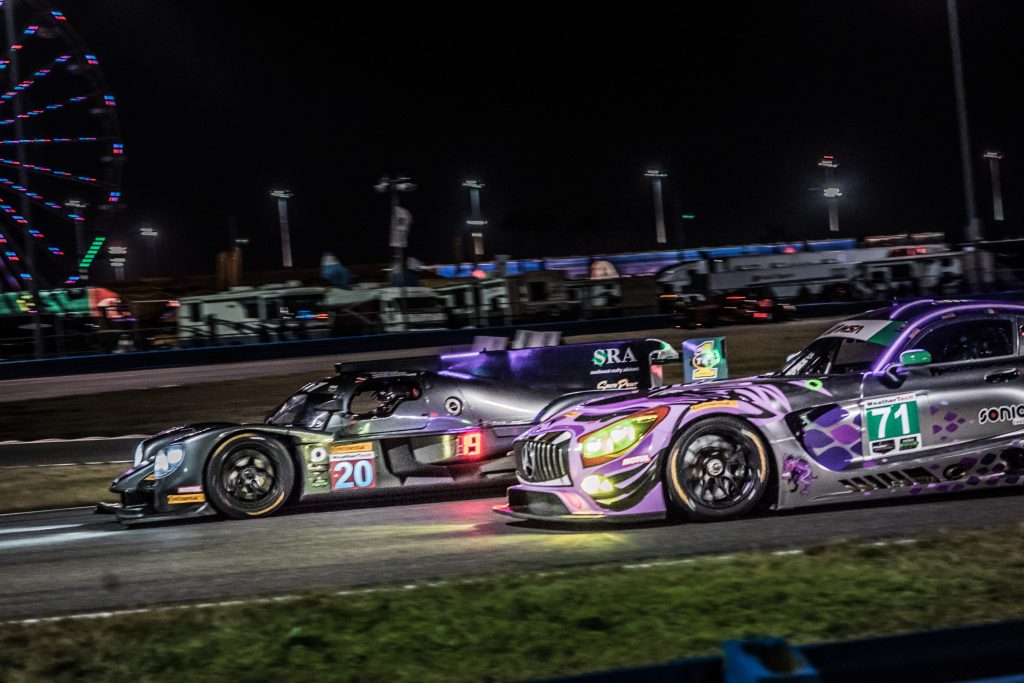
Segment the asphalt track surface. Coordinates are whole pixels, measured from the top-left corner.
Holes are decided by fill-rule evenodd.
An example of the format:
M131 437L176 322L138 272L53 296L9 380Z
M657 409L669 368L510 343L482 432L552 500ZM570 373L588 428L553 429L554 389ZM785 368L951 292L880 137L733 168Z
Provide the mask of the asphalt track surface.
M25 443L15 442L0 443L0 468L14 466L18 467L40 465L109 463L114 462L132 462L134 450L140 439L140 435L117 438L89 438L70 440L45 440Z
M502 498L464 499L398 504L377 499L375 506L322 506L301 508L265 519L232 522L215 518L124 529L110 518L81 509L0 516L0 621L285 594L317 589L345 590L384 585L403 585L497 572L527 572L609 564L618 565L760 549L781 551L835 539L905 539L940 529L972 529L1012 523L1024 519L1024 497L1019 490L1008 489L943 498L918 498L901 502L779 513L715 524L669 523L577 529L541 527L507 520L490 511Z

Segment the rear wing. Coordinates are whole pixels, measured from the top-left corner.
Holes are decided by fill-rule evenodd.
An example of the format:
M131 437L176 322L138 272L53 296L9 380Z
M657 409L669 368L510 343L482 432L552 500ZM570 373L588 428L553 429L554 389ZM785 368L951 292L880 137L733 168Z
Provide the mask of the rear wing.
M589 390L645 390L661 384L660 364L678 360L678 354L668 343L655 339L635 339L630 340L517 349L452 352L434 356L385 360L338 363L334 367L339 374L426 371L461 379L486 379L561 393Z

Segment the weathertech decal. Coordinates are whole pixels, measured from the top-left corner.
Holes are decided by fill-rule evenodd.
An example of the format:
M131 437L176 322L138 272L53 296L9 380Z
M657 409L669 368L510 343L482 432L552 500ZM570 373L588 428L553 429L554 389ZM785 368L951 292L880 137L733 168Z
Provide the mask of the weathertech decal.
M985 408L979 411L978 416L978 422L981 424L1010 421L1014 425L1020 425L1024 424L1024 404L1017 404L1013 405L1007 405Z

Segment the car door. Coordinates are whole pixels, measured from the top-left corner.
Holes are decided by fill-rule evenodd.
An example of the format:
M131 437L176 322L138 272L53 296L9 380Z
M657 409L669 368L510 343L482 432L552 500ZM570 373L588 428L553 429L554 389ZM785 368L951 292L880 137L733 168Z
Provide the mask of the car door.
M864 458L890 463L919 457L924 454L936 455L985 447L1015 432L1024 432L1024 380L1018 346L1020 326L1014 315L958 315L931 323L910 336L897 351L896 361L904 351L920 349L929 353L931 361L918 365L896 365L885 372L866 375L861 401Z

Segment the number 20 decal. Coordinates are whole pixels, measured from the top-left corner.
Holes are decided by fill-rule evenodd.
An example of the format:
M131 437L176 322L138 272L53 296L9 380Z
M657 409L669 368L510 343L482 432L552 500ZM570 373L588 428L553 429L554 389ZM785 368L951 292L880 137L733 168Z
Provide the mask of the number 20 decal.
M342 460L334 463L331 470L332 490L351 490L371 488L376 487L374 461L371 457L363 459L354 459Z

